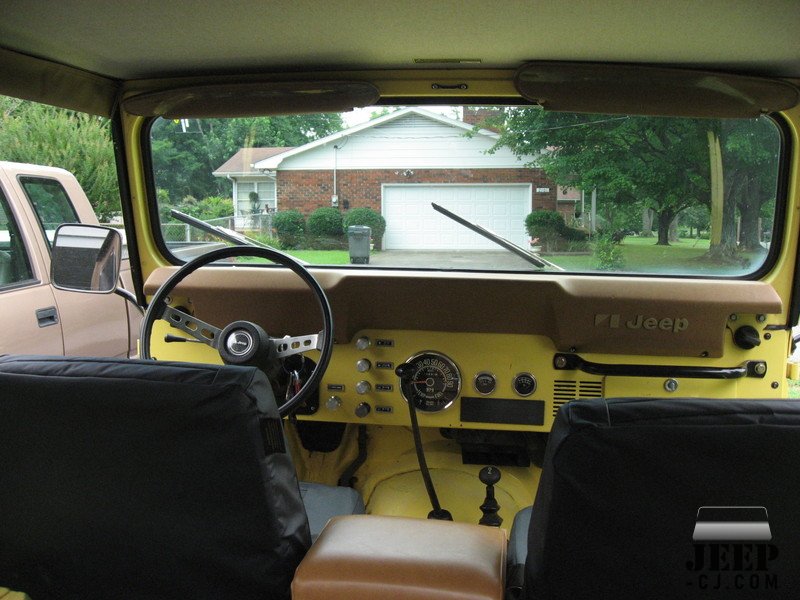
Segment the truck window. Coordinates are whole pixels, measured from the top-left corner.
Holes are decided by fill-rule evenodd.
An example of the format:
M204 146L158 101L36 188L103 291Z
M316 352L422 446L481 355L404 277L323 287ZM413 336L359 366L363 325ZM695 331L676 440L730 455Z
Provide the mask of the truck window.
M33 278L31 267L23 242L7 201L0 191L0 289L7 286Z
M55 180L37 177L21 177L20 182L35 212L50 247L52 247L53 239L56 228L62 223L79 221L77 214L60 182Z

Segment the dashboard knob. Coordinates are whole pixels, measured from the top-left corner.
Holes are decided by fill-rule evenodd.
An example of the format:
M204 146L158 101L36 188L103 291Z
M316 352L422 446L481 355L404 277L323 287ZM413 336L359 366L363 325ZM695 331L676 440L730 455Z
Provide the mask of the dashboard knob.
M363 395L371 391L372 387L368 381L363 380L356 383L355 389L358 394Z
M748 350L760 345L761 341L759 333L754 327L747 325L737 328L733 335L733 340L737 346L743 349Z
M326 408L331 411L334 411L340 408L342 404L341 398L335 395L328 397L326 404Z
M370 370L372 365L370 361L365 358L361 358L356 363L356 367L357 371L362 372L366 372Z
M361 402L363 403L358 404L355 410L355 415L360 418L364 418L369 414L371 410L371 406L365 402Z
M371 341L369 337L363 336L356 339L355 345L358 350L365 350L371 345Z

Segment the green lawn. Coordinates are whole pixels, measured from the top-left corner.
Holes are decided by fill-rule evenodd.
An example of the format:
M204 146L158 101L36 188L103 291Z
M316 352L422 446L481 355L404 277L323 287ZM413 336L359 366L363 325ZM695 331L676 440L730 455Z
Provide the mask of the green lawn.
M663 273L677 272L682 273L692 272L701 275L734 275L753 270L763 259L763 253L747 253L742 256L751 261L751 267L743 267L737 264L727 265L702 260L709 248L709 241L686 239L673 242L668 246L657 246L655 238L629 237L625 238L620 246L624 259L624 270L632 272ZM593 254L585 255L564 255L544 256L567 270L583 271L596 268L597 262Z
M765 252L742 254L743 258L750 260L750 266L744 267L739 264L721 264L704 260L710 241L686 239L672 242L670 246L657 246L655 237L643 238L627 237L619 246L623 253L624 265L623 272L663 274L676 273L684 274L689 273L700 275L739 275L755 270L763 259ZM310 264L325 265L350 265L349 250L289 250L287 253ZM543 255L549 260L569 271L591 271L597 269L597 259L590 253L577 255ZM254 259L245 258L240 262L249 262Z
M350 264L349 250L287 250L286 253L294 257L312 264L337 265Z
M800 380L796 380L788 379L788 394L789 398L800 398Z

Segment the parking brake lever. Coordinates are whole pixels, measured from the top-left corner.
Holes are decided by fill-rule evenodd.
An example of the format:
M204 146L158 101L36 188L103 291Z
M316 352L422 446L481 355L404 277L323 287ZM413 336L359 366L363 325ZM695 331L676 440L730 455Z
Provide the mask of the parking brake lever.
M430 474L424 454L415 407L413 402L409 401L408 403L412 430L418 462L423 480L432 508L428 515L427 519L445 520L452 521L453 518L450 512L441 507ZM413 375L413 369L411 365L407 363L403 363L395 369L395 373L401 380L406 381Z

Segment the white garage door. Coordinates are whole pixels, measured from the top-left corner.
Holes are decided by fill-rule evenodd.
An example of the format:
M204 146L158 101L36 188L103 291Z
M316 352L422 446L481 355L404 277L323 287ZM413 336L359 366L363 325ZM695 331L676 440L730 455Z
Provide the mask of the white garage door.
M521 246L526 247L528 238L524 225L524 219L531 210L531 185L503 185L407 184L383 186L383 214L387 224L384 240L384 249L426 249L459 250L498 249L497 245L437 212L430 205L434 202L472 222L476 223Z

